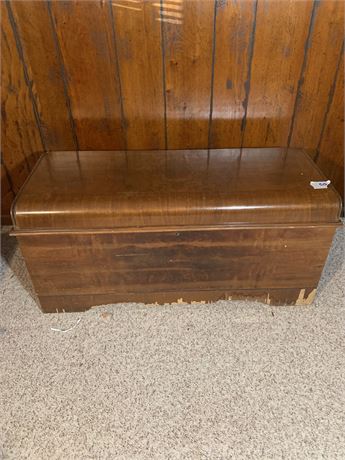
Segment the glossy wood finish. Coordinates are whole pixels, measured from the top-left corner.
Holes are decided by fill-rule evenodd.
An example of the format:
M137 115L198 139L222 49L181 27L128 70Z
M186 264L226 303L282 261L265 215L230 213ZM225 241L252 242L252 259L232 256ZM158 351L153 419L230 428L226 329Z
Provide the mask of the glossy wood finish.
M315 4L308 44L308 52L305 58L305 65L302 69L299 90L296 100L293 128L290 146L317 149L321 135L330 94L340 57L342 53L342 45L344 38L344 2L336 0L327 0Z
M152 151L126 152L53 152L43 155L18 196L13 209L14 234L18 237L22 251L43 311L65 310L69 311L80 310L105 302L138 300L143 302L196 301L251 297L279 303L311 303L335 230L339 223L340 199L333 187L315 191L310 185L310 180L322 180L323 176L305 151L284 149L235 149L219 150Z
M159 231L80 233L21 235L19 241L36 291L44 311L64 310L69 311L84 310L91 306L109 302L138 301L147 303L179 301L208 301L223 298L256 298L273 304L288 303L306 304L311 303L336 227L332 225L307 226L269 226L246 228L184 230L178 227L173 230Z
M121 64L119 68L120 74L124 115L126 122L126 145L128 149L162 149L166 148L165 139L164 106L163 73L161 39L160 6L159 0L155 3L139 0L130 3L125 0L118 0L112 3L112 11L116 35L118 58Z
M30 81L33 81L33 92L37 100L42 132L44 136L46 148L50 150L57 150L76 149L75 135L71 118L72 115L66 102L66 83L64 79L64 71L56 44L56 38L51 26L50 14L47 2L38 0L34 3L29 1L11 1L11 6L15 23L21 25L18 29L18 37L22 45ZM42 93L47 95L43 98L39 97Z
M12 202L14 198L10 181L8 173L4 165L4 164L1 163L1 212L2 216L9 216L10 214L10 209ZM5 224L9 224L11 223L10 219L8 219L5 223Z
M304 47L308 33L308 25L311 17L313 2L307 1L284 0L284 14L282 14L282 1L267 1L258 3L256 19L256 37L251 68L250 93L249 93L246 124L244 136L244 145L253 147L260 146L282 146L287 145L290 126L292 118L297 89L298 76L304 59ZM269 22L270 27L266 27Z
M250 68L254 43L254 32L257 4L255 0L238 2L234 1L219 3L216 12L214 71L211 126L210 148L220 148L228 146L241 146L242 144L249 92Z
M40 152L44 150L40 131L36 120L37 112L32 100L32 93L28 86L28 76L24 71L21 59L24 55L20 56L10 22L9 11L5 2L1 2L1 30L2 34L1 47L1 105L2 109L1 126L1 142L2 160L11 179L11 184L13 195L18 192L37 160Z
M113 25L106 2L91 0L76 1L72 0L57 0L51 2L51 13L67 77L68 89L78 142L80 149L109 149L123 148L125 144L123 125L121 95L121 89L118 75L117 54L114 41Z
M170 0L63 1L18 0L2 3L2 127L1 150L11 189L7 197L15 195L30 172L40 152L46 149L73 150L77 148L94 150L151 149L168 148L226 148L276 146L289 146L320 149L319 164L341 192L343 187L341 164L343 160L343 121L342 112L343 88L339 84L334 92L342 49L344 2L335 0L308 1L236 0Z
M208 142L212 64L213 29L215 9L213 0L202 2L198 0L180 0L174 4L168 0L163 0L163 17L164 59L166 82L167 145L168 149L207 148Z
M332 179L339 192L344 196L344 57L343 55L339 65L337 78L334 90L334 94L328 111L326 115L325 126L319 149L319 155L317 161L318 166L324 171L326 175Z
M322 223L339 222L340 198L331 186L323 190L314 190L310 185L310 181L323 180L324 176L318 170L307 154L302 151L281 149L235 149L231 150L204 150L168 151L164 154L149 151L131 152L52 152L44 155L19 195L13 210L15 229L78 229L185 226L275 223Z

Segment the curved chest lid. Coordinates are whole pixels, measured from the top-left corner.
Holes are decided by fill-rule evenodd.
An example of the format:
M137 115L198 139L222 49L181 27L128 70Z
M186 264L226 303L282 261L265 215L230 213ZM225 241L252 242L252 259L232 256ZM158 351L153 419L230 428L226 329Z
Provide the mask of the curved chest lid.
M313 188L309 183L328 180L303 150L271 149L243 149L156 151L104 151L52 152L44 154L20 192L13 207L12 215L15 229L95 229L141 227L200 226L242 224L329 223L339 221L341 205L339 196L331 185L321 189Z

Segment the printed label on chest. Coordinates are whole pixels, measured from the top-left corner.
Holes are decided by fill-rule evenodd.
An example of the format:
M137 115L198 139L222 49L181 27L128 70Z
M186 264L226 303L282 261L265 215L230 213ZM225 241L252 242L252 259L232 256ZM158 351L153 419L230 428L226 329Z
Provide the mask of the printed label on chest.
M328 185L332 182L329 180L325 181L311 181L310 184L314 189L323 189L328 188Z

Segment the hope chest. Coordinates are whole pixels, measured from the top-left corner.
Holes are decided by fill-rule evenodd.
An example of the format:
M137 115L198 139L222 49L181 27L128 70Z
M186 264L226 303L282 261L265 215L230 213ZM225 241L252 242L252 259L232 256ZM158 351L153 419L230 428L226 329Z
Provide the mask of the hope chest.
M207 302L222 299L255 299L274 304L307 304L312 302L340 217L341 199L330 183L315 189L310 183L327 180L304 150L269 149L182 150L174 151L107 151L51 152L43 154L18 195L12 209L13 233L17 238L42 309L46 312L83 310L96 305L120 302L164 303L169 302Z

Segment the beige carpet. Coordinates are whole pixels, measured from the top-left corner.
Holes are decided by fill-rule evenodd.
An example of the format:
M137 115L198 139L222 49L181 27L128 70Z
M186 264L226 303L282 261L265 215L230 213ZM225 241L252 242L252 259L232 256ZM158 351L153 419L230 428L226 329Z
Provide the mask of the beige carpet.
M94 309L84 314L42 315L29 293L30 288L24 265L13 238L3 237L4 260L2 268L0 342L1 377L0 430L1 458L8 459L199 459L345 459L345 382L344 295L343 238L341 229L337 234L322 280L315 304L310 307L272 307L252 302L222 302L206 305L145 306L141 304L113 305ZM50 329L74 326L79 317L80 323L68 333Z

